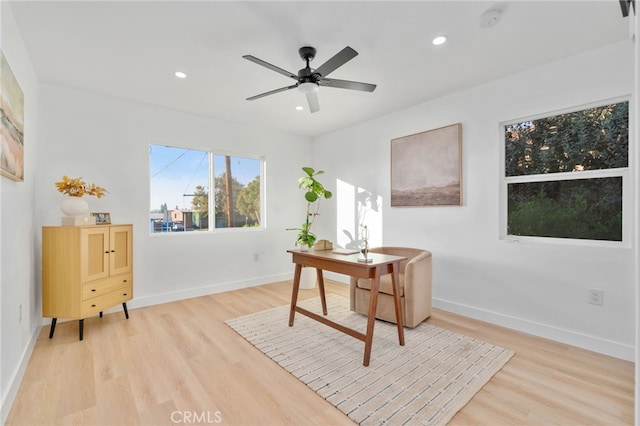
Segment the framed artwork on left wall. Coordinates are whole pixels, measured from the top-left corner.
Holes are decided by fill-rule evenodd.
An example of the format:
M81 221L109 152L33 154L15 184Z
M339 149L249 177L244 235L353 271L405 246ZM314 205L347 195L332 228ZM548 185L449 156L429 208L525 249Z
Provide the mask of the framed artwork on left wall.
M1 175L20 182L24 180L24 95L10 67L5 58L4 53L0 51L0 172Z

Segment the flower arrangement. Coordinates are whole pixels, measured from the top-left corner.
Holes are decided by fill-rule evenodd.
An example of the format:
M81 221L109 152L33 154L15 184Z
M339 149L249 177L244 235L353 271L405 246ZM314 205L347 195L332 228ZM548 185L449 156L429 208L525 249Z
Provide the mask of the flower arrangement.
M66 194L72 197L81 197L85 195L95 196L99 198L103 197L108 191L104 188L93 184L87 185L85 181L80 178L70 178L66 175L62 177L62 181L54 182L59 192Z

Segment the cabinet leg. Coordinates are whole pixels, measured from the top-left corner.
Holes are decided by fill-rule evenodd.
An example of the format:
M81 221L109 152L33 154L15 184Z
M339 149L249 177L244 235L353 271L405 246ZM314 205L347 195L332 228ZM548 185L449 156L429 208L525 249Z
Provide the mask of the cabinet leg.
M84 323L84 319L80 319L79 322L79 340L82 341L83 339L83 333Z
M127 306L125 301L123 304L122 302L122 304L124 311L126 319L129 319L129 316Z
M57 318L52 318L52 320L50 328L49 339L50 339L53 337L57 320Z

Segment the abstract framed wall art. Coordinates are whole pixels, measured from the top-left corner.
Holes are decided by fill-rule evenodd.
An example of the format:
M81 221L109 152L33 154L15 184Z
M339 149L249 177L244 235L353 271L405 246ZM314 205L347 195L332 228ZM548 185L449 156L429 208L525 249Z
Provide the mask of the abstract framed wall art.
M13 180L20 181L24 181L24 98L23 93L2 51L0 51L0 118L1 122L0 127L0 174Z
M462 206L462 124L455 124L391 140L391 207L418 206Z

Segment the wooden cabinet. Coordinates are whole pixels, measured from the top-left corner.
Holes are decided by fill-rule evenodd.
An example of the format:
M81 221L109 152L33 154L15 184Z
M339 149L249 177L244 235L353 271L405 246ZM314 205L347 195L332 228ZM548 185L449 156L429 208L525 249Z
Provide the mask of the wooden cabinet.
M57 318L79 319L79 337L83 339L83 318L99 313L102 317L102 311L121 303L127 319L128 315L126 302L133 298L133 268L132 263L133 225L92 225L90 226L59 226L43 227L42 236L42 287L43 301L42 308L43 316L52 318L51 328L49 338L53 337Z

